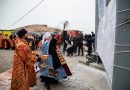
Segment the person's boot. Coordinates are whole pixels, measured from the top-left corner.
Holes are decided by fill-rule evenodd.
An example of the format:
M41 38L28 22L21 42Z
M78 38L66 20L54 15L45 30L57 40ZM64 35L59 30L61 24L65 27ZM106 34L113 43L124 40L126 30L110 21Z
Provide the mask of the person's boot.
M47 90L51 90L50 85L48 82L45 82L45 86Z
M80 55L83 56L84 56L84 54Z

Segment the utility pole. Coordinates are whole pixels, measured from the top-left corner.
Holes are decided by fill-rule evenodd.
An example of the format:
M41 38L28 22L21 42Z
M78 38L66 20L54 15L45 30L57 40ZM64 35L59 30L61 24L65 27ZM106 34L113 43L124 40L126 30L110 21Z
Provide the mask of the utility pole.
M65 28L68 27L69 22L67 21L66 20L63 24L63 30L67 29Z

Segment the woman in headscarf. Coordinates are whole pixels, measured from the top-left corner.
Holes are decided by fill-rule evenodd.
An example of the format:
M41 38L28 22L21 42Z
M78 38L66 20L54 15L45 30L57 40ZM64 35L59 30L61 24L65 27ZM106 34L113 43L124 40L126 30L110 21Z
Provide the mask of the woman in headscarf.
M52 38L51 34L49 32L45 32L42 39L42 46L41 50L42 48L42 53L41 57L42 59L42 55L48 55L48 58L45 60L41 60L38 64L38 65L40 69L40 74L41 82L44 82L45 83L45 87L49 90L50 90L50 88L49 83L52 82L56 82L58 81L53 78L55 77L52 77L49 73L49 69L52 68L53 70L53 64L52 57L53 56L49 55L48 49L49 51L49 45Z
M43 60L38 63L40 64L38 64L40 68L40 75L41 75L40 77L42 82L44 82L47 89L50 90L50 88L49 84L52 83L58 83L58 80L63 78L68 76L67 75L67 74L65 70L61 64L60 60L57 58L59 58L56 52L56 50L57 40L53 38L53 40L51 34L48 32L46 32L43 37L42 44L42 54L45 55L47 54L48 56L47 60L44 60L43 62Z

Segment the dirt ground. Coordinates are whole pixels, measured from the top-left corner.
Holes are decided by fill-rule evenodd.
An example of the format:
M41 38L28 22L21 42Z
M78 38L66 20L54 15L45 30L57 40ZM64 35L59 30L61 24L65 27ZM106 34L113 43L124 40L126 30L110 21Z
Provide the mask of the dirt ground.
M69 77L66 79L60 80L58 84L56 85L50 85L51 89L52 90L110 90L110 86L108 81L106 73L104 72L79 63L80 60L86 60L85 57L86 56L67 57L65 56L65 58L69 67L72 72L73 75ZM0 50L0 73L1 71L0 78L0 90L10 90L10 86L12 70L13 60L13 55L14 51L10 50ZM34 87L29 90L46 90L44 83L40 82L39 73L37 75L37 86ZM40 51L36 51L39 53L40 53Z

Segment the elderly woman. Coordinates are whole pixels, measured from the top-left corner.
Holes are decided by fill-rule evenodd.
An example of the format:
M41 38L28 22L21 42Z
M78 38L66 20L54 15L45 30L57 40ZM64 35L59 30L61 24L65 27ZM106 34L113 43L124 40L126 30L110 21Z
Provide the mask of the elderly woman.
M41 60L38 65L39 65L40 69L40 75L41 75L40 77L42 82L44 82L47 89L49 90L50 88L49 84L52 83L58 83L58 80L63 78L67 77L67 74L65 70L61 64L60 60L57 58L59 58L57 54L56 53L56 47L57 43L56 42L57 40L53 38L53 40L51 34L48 32L46 32L43 37L42 44L42 53L44 57L44 55L48 55L48 56L47 60L46 60L42 58L42 62Z

